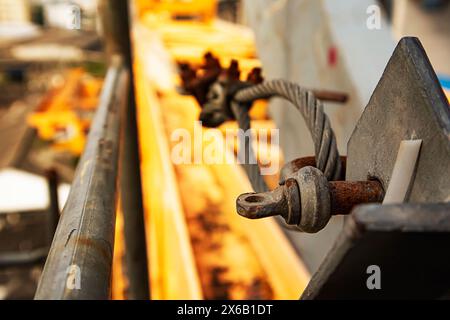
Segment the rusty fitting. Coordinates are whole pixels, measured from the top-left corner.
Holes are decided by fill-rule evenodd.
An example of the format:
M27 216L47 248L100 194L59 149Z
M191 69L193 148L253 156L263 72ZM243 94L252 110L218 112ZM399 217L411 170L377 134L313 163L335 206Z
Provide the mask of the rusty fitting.
M317 99L324 101L326 101L338 103L346 103L348 100L348 94L341 92L332 91L326 90L320 90L314 89L316 90L312 90Z
M307 157L303 157L295 159L285 164L282 168L280 172L279 181L279 185L283 185L288 178L292 176L296 173L302 168L308 166L316 167L316 160L314 156L309 156ZM341 179L345 179L346 163L346 156L340 156L341 166Z
M297 226L301 232L316 233L325 227L332 215L342 215L349 214L354 206L359 204L381 202L384 196L383 188L378 181L333 181L329 182L320 170L311 166L307 166L302 168L286 180L284 184L272 191L261 193L248 193L240 195L237 200L237 213L245 218L256 219L278 215L282 216L288 224Z

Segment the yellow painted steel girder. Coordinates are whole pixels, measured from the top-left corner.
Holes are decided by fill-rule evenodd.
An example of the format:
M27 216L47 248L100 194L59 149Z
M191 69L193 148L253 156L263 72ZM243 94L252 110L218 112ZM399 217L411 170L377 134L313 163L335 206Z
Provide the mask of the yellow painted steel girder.
M192 120L197 118L199 108L191 97L180 96L175 90L176 77L170 76L164 78L174 80L173 87L162 89L149 74L154 66L160 67L160 61L147 61L148 57L155 59L158 55L138 51L143 48L160 48L141 45L150 39L138 38L135 42L135 79L142 182L151 290L152 299L203 299L206 293L202 283L204 276L198 263L208 261L197 256L202 253L194 249L188 220L190 215L197 212L199 207L208 208L208 201L213 201L235 237L250 247L250 251L244 248L229 249L227 254L235 279L246 279L244 273L252 270L238 270L249 253L257 263L256 272L262 272L271 289L274 299L298 299L309 280L309 274L278 224L272 218L256 221L249 221L237 215L234 201L240 193L251 191L251 186L241 167L236 163L191 165L193 174L183 174L185 168L172 162L171 154L173 145L170 136L174 128L192 130ZM237 58L243 65L258 65L253 41L248 31L227 24L223 29L220 23L213 21L207 24L196 22L174 22L147 13L141 14L138 23L159 36L173 61L182 60L195 64L200 63L201 55L210 49L224 62ZM265 119L265 103L262 103L255 114L258 119ZM233 150L224 150L221 156L234 158ZM203 191L196 187L197 180L204 182ZM220 134L218 139L211 143L223 144L223 138ZM201 177L194 172L207 172L208 177ZM219 188L220 195L207 195ZM203 242L213 241L209 238L203 238ZM235 47L230 50L234 38ZM139 33L142 38L147 33ZM232 244L241 245L233 240Z

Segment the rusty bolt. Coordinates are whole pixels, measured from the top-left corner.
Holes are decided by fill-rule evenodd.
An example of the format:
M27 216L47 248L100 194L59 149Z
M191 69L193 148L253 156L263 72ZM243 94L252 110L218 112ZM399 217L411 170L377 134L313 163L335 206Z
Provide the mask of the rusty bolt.
M317 232L324 228L332 215L342 215L349 214L354 206L365 203L381 202L384 196L384 192L381 185L378 181L328 181L321 171L311 166L301 168L296 174L286 180L284 184L272 191L261 193L248 193L240 195L237 200L237 213L247 218L256 219L278 215L282 216L288 224L297 226L300 231L311 233Z

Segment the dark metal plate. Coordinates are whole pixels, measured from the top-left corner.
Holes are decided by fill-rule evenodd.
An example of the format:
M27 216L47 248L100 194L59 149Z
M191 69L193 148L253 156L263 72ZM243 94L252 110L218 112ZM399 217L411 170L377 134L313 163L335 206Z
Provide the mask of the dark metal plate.
M450 203L445 204L424 204L390 205L386 206L376 205L367 205L356 208L351 216L346 222L344 229L331 251L313 277L303 294L301 299L433 299L450 298L450 256L448 252L450 241ZM380 268L381 290L373 289L369 290L366 283L371 274L367 274L367 268L372 265L376 265Z

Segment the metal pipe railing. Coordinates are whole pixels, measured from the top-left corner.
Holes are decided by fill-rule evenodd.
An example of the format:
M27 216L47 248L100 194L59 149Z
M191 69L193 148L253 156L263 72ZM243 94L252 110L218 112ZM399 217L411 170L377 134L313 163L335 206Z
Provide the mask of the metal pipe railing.
M147 253L142 195L142 187L139 152L139 137L137 131L136 106L134 91L130 89L129 100L123 120L123 150L121 154L121 171L120 186L122 209L124 220L125 255L126 277L128 281L127 298L131 300L146 300L150 297L149 286ZM105 49L108 57L117 54L123 55L125 63L130 70L130 88L134 88L134 82L131 44L130 35L132 31L132 1L126 0L100 0L98 11L101 19Z
M69 196L61 215L44 269L34 299L110 299L111 275L114 241L114 234L116 211L116 202L119 154L120 122L124 108L128 98L129 82L129 71L124 65L122 57L116 56L112 59L105 79L98 108L90 130L86 147L78 165Z

